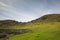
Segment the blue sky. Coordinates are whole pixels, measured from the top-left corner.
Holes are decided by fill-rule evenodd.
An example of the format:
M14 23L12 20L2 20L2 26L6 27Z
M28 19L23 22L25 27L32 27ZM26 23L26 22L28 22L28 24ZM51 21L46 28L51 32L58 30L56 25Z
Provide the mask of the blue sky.
M43 15L55 13L60 13L60 0L0 0L0 20L4 20L9 19L18 21L25 22L33 20L38 18L42 16Z

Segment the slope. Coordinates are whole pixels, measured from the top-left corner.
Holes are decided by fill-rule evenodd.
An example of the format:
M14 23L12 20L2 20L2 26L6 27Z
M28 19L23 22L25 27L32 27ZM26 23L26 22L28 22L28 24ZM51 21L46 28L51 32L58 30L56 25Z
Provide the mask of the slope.
M20 34L10 37L9 40L60 40L60 14L48 14L50 15L46 15L39 18L33 21L29 22L25 25L26 26L21 28L23 29L30 29L34 31L30 33Z
M21 27L22 26L23 26L26 24L24 23L13 20L0 20L0 29L16 29ZM23 25L23 24L24 24L24 25Z
M33 22L37 22L35 21L42 22L60 22L60 14L46 14L48 15L43 15L43 16L37 19L32 21Z

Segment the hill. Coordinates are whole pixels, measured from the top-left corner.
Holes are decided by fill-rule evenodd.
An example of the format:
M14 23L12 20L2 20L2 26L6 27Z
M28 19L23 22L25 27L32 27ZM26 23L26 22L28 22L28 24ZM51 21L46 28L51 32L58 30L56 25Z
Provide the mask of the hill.
M20 22L13 20L0 20L0 26L12 26L17 25L19 25L17 24L22 25L30 23L31 23L35 22L33 23L38 22L60 22L60 14L47 14L49 15L44 15L41 17L35 20L33 20L29 22Z
M0 20L0 29L14 29L16 26L16 29L19 27L26 25L25 24L26 23L16 21L14 20ZM17 26L18 26L18 27L17 28ZM23 25L23 24L24 24L24 25Z
M44 15L41 17L37 19L32 21L33 22L37 22L35 21L40 22L60 22L60 14L47 14L49 15Z
M32 32L28 32L23 34L19 34L9 37L9 40L60 40L60 14L47 14L49 15L45 15L37 19L30 22L24 23L17 22L17 23L12 26L8 26L8 28L6 25L5 30L6 28L9 29L18 29L16 30L21 29L27 29L32 30ZM0 25L0 28L5 28L3 26L1 27ZM7 22L7 24L8 24L8 23ZM12 24L13 24L13 23L12 22ZM4 25L4 24L3 23L3 25ZM10 25L10 24L9 23L9 25Z
M30 29L34 32L30 33L22 34L20 36L20 34L9 38L9 40L60 40L60 14L48 14L50 15L45 15L37 19L30 22L26 23L25 27L21 27L26 29Z
M0 20L0 25L5 25L3 26L8 25L10 25L8 26L13 25L18 23L18 22L14 20Z

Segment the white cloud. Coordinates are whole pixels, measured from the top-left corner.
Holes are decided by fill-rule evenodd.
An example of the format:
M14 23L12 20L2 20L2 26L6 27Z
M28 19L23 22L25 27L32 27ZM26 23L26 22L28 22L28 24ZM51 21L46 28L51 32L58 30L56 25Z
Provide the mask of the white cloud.
M7 6L7 5L1 2L0 3L0 7L2 5L3 6Z
M41 16L41 15L50 14L52 13L55 12L55 11L58 12L60 9L59 8L60 8L60 6L59 3L56 2L56 3L53 1L53 3L51 3L51 4L50 3L47 3L47 0L0 0L0 14L4 14L3 17L7 18L5 16L7 16L8 18L10 18L10 19L14 19L19 21L29 21L35 19ZM55 7L52 4L56 4ZM2 19L2 16L1 16L1 19ZM49 4L51 5L49 6ZM51 1L48 1L51 2ZM58 9L57 6L58 6ZM57 5L58 4L58 5ZM58 5L59 5L59 6ZM4 15L5 15L5 16Z
M1 6L0 4L0 12L2 9L2 12L0 13L4 14L3 17L13 19L20 21L28 21L32 19L34 19L34 17L30 15L26 14L26 12L19 12L12 6L6 4L2 2L0 2ZM1 15L1 17L2 17L2 16ZM6 16L8 17L5 17Z

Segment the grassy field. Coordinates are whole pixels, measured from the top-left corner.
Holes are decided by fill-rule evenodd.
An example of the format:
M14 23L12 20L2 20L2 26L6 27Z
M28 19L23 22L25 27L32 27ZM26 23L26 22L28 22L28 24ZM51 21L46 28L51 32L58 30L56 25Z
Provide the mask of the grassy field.
M33 31L30 33L28 33L16 35L9 38L9 40L60 40L60 22L49 22L45 23L41 22L42 23L37 22L35 23L28 23L23 27L20 28L23 29L31 29ZM19 29L17 25L15 28L17 27L17 29Z

